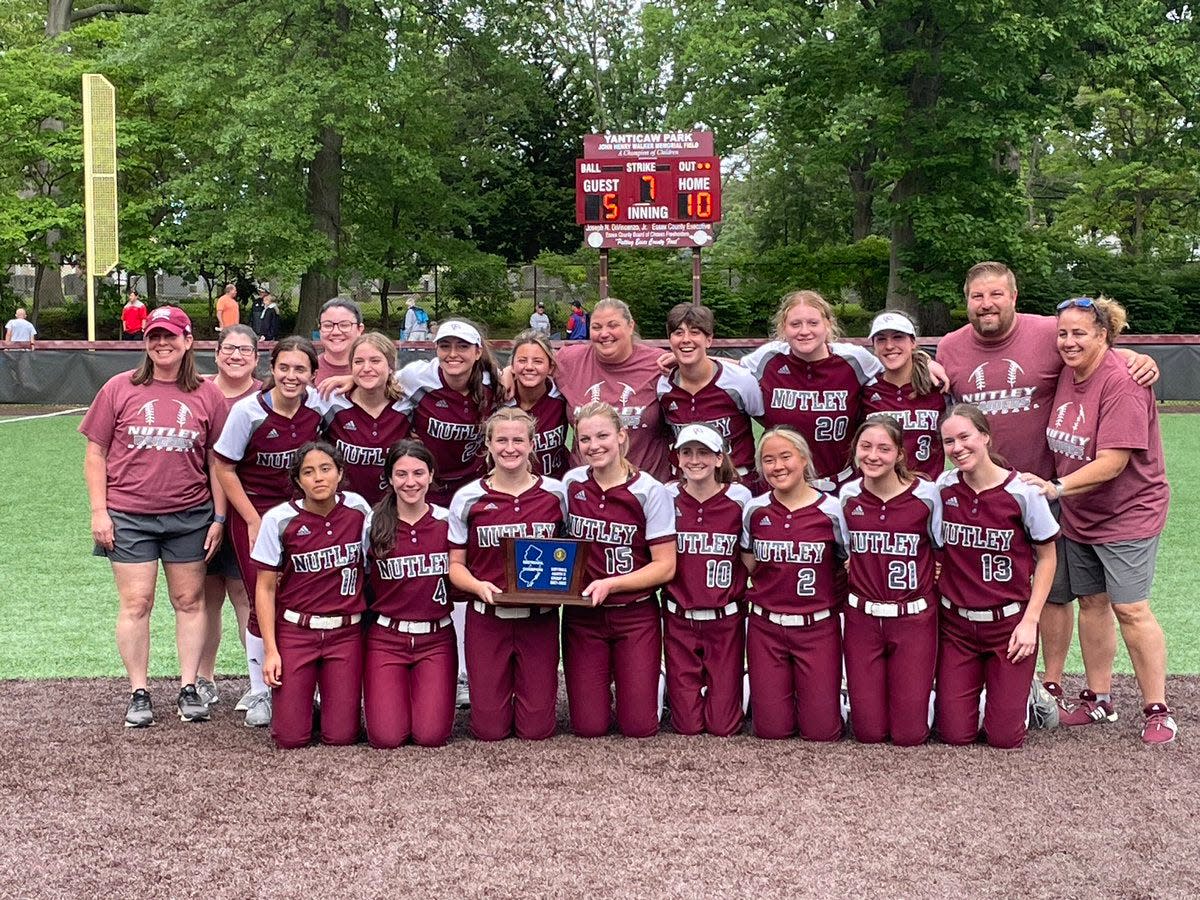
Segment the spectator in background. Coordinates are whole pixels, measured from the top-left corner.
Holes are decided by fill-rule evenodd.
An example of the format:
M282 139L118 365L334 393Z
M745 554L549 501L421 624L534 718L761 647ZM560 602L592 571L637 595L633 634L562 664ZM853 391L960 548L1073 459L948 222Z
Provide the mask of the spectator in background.
M573 301L571 313L567 325L567 340L587 340L589 336L589 318L580 301Z
M269 291L264 287L260 287L254 296L252 303L250 318L250 326L258 336L262 336L262 318L266 303L266 298L270 296Z
M277 341L280 335L281 323L279 311L273 296L270 292L262 291L261 296L263 304L257 331L260 339L268 341Z
M16 308L15 317L7 322L5 328L5 341L28 342L32 345L37 332L33 324L26 319L26 312L24 308Z
M530 317L529 322L530 328L537 332L546 335L550 335L551 323L549 318L545 312L545 308L542 302L537 303L535 312Z
M149 313L136 290L130 290L127 301L122 310L121 317L121 334L122 340L139 341L143 340L145 323Z
M405 317L404 329L401 339L407 341L430 341L429 325L430 321L428 314L424 309L416 304L415 298L409 297L406 302L407 307Z
M216 302L217 331L227 328L239 324L240 318L240 311L236 295L236 286L232 283L226 283L223 293Z
M351 374L350 354L353 343L364 330L362 311L356 302L344 297L335 297L325 302L319 311L318 322L321 349L314 384L318 386L327 379L336 376L347 376Z

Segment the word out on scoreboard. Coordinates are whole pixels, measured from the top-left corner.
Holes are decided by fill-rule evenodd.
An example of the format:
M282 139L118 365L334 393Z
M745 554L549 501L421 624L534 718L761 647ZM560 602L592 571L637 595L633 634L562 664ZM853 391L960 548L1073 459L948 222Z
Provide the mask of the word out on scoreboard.
M712 132L686 132L664 134L610 134L585 136L585 158L576 161L576 219L584 227L588 244L594 247L699 247L712 242L714 224L721 219L721 180L719 159L713 156Z

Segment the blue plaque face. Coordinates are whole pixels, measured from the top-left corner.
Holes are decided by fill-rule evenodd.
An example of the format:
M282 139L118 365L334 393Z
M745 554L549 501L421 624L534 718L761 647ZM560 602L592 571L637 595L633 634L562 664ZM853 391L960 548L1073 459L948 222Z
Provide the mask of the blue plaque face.
M567 540L515 538L514 543L514 559L516 567L516 584L512 588L519 591L542 591L569 594L575 567L578 544Z

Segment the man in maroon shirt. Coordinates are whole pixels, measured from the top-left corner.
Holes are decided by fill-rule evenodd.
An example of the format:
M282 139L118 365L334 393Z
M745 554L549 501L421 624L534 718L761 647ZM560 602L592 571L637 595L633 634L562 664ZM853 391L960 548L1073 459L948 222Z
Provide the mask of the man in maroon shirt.
M937 360L945 368L955 400L975 404L988 416L996 448L1013 468L1048 480L1054 476L1053 457L1043 436L1052 412L1052 403L1063 364L1056 346L1058 325L1054 317L1016 312L1018 292L1014 273L1003 263L987 261L976 264L967 272L964 288L969 324L941 338L937 348ZM1060 537L1059 562L1051 591L1040 620L1045 684L1057 700L1063 696L1060 685L1074 626L1066 564ZM1142 385L1152 384L1158 379L1158 367L1150 357L1122 349L1133 378Z

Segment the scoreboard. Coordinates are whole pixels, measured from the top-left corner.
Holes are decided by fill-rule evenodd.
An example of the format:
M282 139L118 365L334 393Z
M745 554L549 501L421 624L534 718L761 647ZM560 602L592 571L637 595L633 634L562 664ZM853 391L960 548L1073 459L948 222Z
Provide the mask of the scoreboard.
M720 163L717 157L673 158L664 159L576 160L576 222L582 225L639 225L655 223L710 224L720 221L721 199Z

